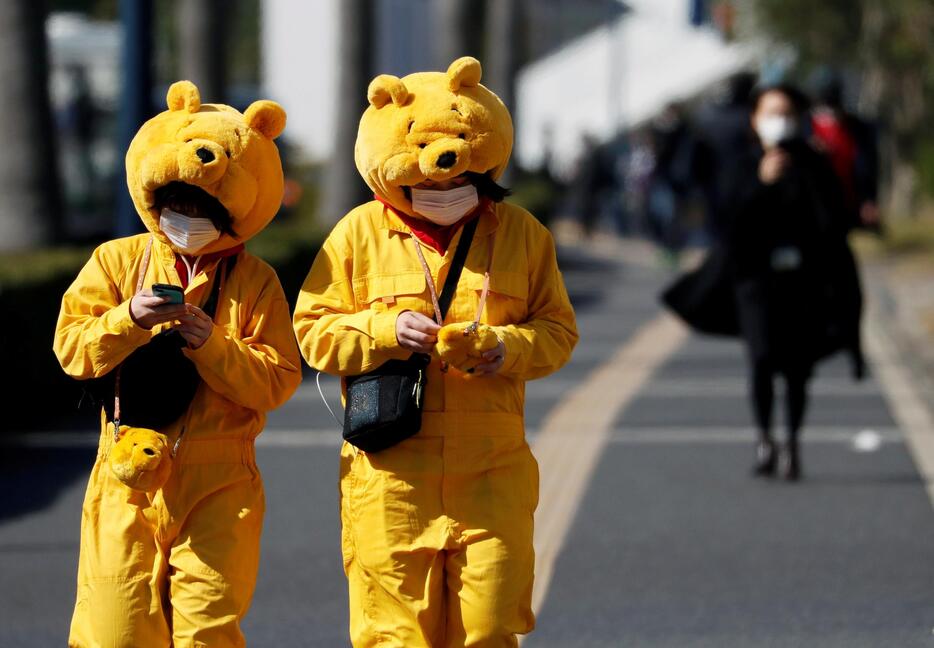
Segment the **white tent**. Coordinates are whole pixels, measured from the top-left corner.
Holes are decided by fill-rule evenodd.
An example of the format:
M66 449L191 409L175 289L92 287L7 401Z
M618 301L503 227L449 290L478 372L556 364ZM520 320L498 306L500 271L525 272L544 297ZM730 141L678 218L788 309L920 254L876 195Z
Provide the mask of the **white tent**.
M516 156L519 163L529 168L540 164L547 148L556 167L567 169L579 153L583 138L588 135L600 141L609 140L622 129L649 119L670 102L693 97L717 82L751 65L754 57L750 47L725 43L715 30L690 26L687 16L687 2L675 0L630 0L626 3L632 10L612 23L586 34L556 52L525 67L517 80L518 114L514 116L517 130Z

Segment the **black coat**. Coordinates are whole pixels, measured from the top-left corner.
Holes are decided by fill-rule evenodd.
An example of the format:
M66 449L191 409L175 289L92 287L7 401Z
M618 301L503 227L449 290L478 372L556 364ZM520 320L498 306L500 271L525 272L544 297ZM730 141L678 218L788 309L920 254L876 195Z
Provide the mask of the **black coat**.
M846 240L848 221L840 185L827 160L800 140L784 145L793 160L781 179L773 185L762 185L757 175L761 150L753 150L738 159L731 173L729 225L726 236L711 251L700 268L681 277L662 294L663 302L695 329L707 333L743 337L753 360L769 362L776 370L809 372L817 361L841 349L851 351L857 376L862 374L859 328L862 306L861 290L854 258Z

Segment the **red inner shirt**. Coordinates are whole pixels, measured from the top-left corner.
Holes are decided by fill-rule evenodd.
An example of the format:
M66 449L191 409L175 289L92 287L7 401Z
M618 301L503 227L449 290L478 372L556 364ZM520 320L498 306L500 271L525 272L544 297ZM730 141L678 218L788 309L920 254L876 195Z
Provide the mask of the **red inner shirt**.
M422 243L431 247L443 255L446 251L459 228L477 217L489 206L490 200L486 198L481 198L478 205L475 209L455 223L447 226L438 225L426 219L409 216L396 210L393 206L379 196L374 194L374 198L395 213L411 231L414 236Z
M244 243L231 248L200 256L199 270L215 260L226 257L235 255L244 249ZM188 287L188 269L180 253L176 253L175 258L175 267L184 290ZM190 264L194 265L197 256L185 255Z

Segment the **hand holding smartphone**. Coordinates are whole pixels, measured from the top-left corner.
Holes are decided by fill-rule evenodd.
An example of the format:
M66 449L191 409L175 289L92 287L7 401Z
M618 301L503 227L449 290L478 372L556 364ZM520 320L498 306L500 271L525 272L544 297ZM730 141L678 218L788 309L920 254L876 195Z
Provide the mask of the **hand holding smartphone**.
M167 298L166 304L171 304L180 305L185 303L184 298L184 290L179 286L168 284L161 284L157 283L152 285L152 294L157 297Z

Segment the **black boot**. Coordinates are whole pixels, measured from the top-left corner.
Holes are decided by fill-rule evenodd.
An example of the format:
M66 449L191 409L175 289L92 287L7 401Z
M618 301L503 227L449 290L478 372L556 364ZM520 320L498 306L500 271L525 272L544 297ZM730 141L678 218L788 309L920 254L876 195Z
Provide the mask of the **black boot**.
M800 447L797 439L791 439L782 448L780 455L781 472L784 479L792 482L800 480L801 474Z
M777 453L775 444L772 439L763 439L756 445L756 457L753 469L753 476L758 477L769 477L774 476L776 470L777 460Z

